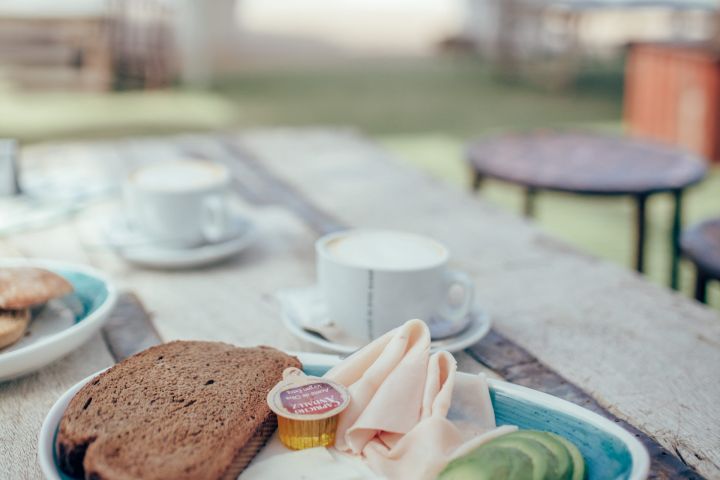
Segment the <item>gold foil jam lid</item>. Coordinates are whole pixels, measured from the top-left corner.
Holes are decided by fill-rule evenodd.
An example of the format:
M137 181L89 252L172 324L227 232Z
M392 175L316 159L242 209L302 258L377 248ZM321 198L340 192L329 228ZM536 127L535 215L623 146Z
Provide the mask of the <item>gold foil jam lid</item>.
M347 407L350 401L350 394L344 386L331 380L318 377L307 376L299 369L292 367L283 371L283 379L268 393L267 402L272 411L278 415L289 419L310 421L324 419L337 415Z

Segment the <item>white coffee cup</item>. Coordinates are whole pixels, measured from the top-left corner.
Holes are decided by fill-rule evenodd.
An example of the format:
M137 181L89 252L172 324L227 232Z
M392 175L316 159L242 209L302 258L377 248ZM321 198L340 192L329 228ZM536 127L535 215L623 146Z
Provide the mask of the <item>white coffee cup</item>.
M329 321L353 339L364 342L372 340L411 319L418 318L428 323L441 319L459 326L466 324L473 303L474 285L468 275L448 268L449 253L447 248L433 239L410 233L388 230L357 229L327 235L316 241L317 267L319 287L326 306ZM453 286L462 290L461 301L451 302Z
M124 186L124 197L127 217L133 229L152 240L164 244L182 247L190 247L220 240L226 235L230 220L228 200L228 194L231 176L227 168L222 165L206 161L191 159L184 159L154 163L143 166L132 172L127 179Z

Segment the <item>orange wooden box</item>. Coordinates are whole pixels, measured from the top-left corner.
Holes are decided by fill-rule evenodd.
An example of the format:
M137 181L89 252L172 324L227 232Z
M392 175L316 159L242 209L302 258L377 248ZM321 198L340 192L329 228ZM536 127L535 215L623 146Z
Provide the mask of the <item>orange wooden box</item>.
M626 127L631 135L662 141L683 147L714 162L720 162L720 55L717 50L698 44L638 43L631 46L626 66L625 84L624 117Z

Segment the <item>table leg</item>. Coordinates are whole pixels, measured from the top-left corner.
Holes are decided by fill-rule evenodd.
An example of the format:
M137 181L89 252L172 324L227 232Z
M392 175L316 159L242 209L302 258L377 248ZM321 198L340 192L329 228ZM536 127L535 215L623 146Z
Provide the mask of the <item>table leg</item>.
M483 181L483 175L478 172L474 172L470 175L472 175L472 181L471 188L473 192L477 192L481 188Z
M528 187L525 191L524 206L523 210L525 217L529 218L533 218L535 215L535 199L537 191L536 189Z
M702 270L696 267L695 297L696 300L703 303L706 303L707 286L708 278Z
M646 203L648 196L646 195L638 195L636 198L637 211L636 212L636 270L642 274L644 271L645 242L646 230Z
M673 195L675 201L671 235L671 261L670 284L672 289L677 290L678 288L679 267L680 257L680 240L682 225L682 190L674 190Z

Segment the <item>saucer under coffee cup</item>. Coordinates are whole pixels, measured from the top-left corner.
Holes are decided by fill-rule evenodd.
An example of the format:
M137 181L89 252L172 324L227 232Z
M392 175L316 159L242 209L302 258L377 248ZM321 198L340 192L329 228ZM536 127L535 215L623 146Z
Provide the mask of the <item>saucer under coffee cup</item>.
M180 159L149 164L141 167L131 173L124 184L124 200L127 220L134 230L151 241L168 246L189 248L222 240L229 230L231 219L229 200L230 172L225 166L213 162L194 159Z
M361 342L369 342L410 319L418 318L429 324L441 322L448 335L459 333L468 323L473 304L474 284L467 274L448 268L449 252L445 246L431 238L407 232L373 229L354 229L326 235L316 242L318 284L330 322L347 336Z

